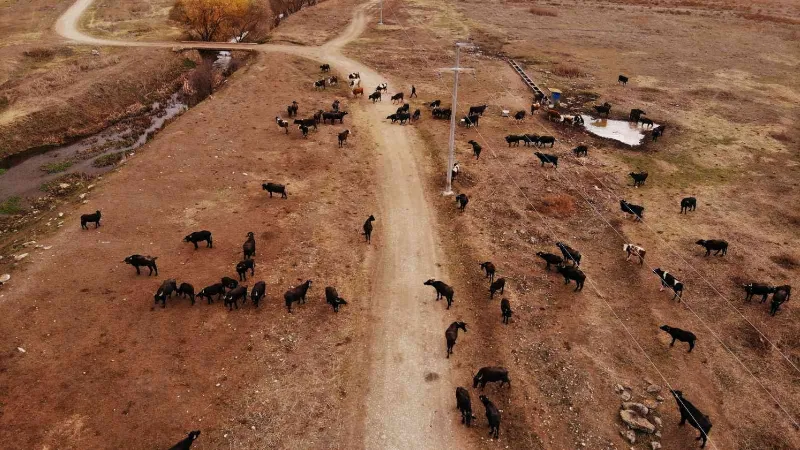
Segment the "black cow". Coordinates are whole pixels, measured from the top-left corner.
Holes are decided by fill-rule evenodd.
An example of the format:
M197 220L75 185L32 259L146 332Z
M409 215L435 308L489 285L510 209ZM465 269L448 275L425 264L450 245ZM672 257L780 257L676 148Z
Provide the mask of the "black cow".
M638 122L640 118L642 115L646 115L645 111L644 111L640 109L631 109L631 111L629 115L629 121L632 122Z
M539 136L537 140L537 145L543 147L547 145L545 144L550 144L551 148L554 146L555 141L555 137L551 136Z
M629 79L625 76L620 74L618 78L618 83L622 83L624 87L626 85Z
M632 204L627 202L623 199L624 200L620 200L620 207L621 211L627 214L635 215L637 221L640 221L643 217L644 207L639 205Z
M450 324L445 333L447 349L447 359L453 352L453 348L456 343L458 335L458 330L460 329L467 333L466 323L459 321L457 321Z
M292 123L308 128L313 127L316 131L317 127L317 122L318 121L313 118L310 118L306 119L295 119Z
M169 450L190 450L191 446L201 433L201 431L197 430L195 431L191 431L186 438L182 440L170 448Z
M165 308L166 299L176 293L177 293L178 289L177 283L175 279L170 279L164 281L158 289L154 297L154 303L158 303L160 301L162 305L162 308Z
M185 237L183 242L190 242L194 244L195 250L199 249L198 242L207 241L207 248L213 248L213 244L211 232L206 230L201 231L193 232Z
M480 399L484 405L486 411L486 415L490 430L488 434L495 439L499 439L499 434L501 419L500 410L484 395L480 395Z
M632 172L628 174L634 181L634 187L638 187L645 184L648 174L647 172L642 172L636 173Z
M677 298L679 303L680 302L684 287L683 283L678 280L671 274L659 268L655 268L652 272L659 276L661 283L660 292L664 290L665 287L668 287L673 290L674 293L673 300Z
M482 269L483 269L485 273L485 277L491 278L490 279L490 284L494 282L494 278L496 270L495 266L492 262L486 261L488 262L481 263L479 264L481 268Z
M573 265L580 266L581 256L580 252L561 242L557 242L556 245L561 251L565 261L572 261Z
M482 150L482 148L476 141L472 140L471 140L467 142L472 146L474 155L476 156L476 160L479 159L480 154Z
M779 309L782 304L789 300L791 290L790 286L779 286L773 295L771 304L770 309L770 315L775 316Z
M467 128L469 128L473 126L478 127L479 123L480 116L478 115L467 115L469 116L464 116L462 120L465 124Z
M586 276L580 269L574 266L558 266L557 271L563 276L565 280L565 284L569 284L570 280L576 280L576 285L575 292L580 291L583 289L584 284Z
M254 305L254 306L258 307L260 302L266 294L266 283L263 281L259 281L255 283L251 291L251 299Z
M510 301L506 298L501 299L501 312L503 319L503 324L508 324L513 312L510 305Z
M607 118L609 114L612 106L607 102L602 105L597 105L593 106L593 107L599 115L605 114Z
M487 107L487 105L482 105L478 106L471 106L469 109L468 115L478 115L482 116Z
M545 163L549 163L553 164L553 168L557 168L558 164L558 156L553 155L549 154L545 154L538 152L533 153L540 159L541 164L542 168L545 164Z
M682 392L678 390L671 390L672 395L675 397L680 413L681 419L678 425L684 425L688 419L690 425L700 431L700 435L694 440L702 440L700 448L704 448L712 425L711 420L694 406L694 405L684 398Z
M588 147L584 145L580 145L573 149L572 151L576 156L577 157L584 156L588 156Z
M154 271L156 276L158 276L158 269L156 263L157 257L146 256L135 254L125 258L123 262L130 265L134 266L138 276L140 273L140 267L149 267L149 272L148 276L152 275Z
M723 240L703 240L701 239L696 242L697 245L703 246L706 250L705 257L710 256L711 251L715 251L714 255L725 256L727 252L728 246L728 242Z
M508 369L501 367L482 367L473 378L473 387L477 388L479 383L483 389L488 382L500 382L501 387L506 383L510 386L511 382L508 376Z
M695 345L696 337L693 333L678 328L674 328L667 325L664 325L659 328L668 333L672 338L671 342L670 347L674 346L676 340L683 342L687 342L689 344L689 348L688 352L692 351Z
M513 143L514 145L519 146L519 142L525 139L525 135L509 135L505 137L506 142L508 143L510 148L511 147Z
M460 412L462 417L462 423L469 427L471 426L471 422L474 417L472 413L471 401L469 393L466 388L460 387L456 387L456 394L457 408Z
M288 198L285 185L281 184L273 183L270 182L262 184L262 189L268 192L271 199L273 193L281 193L281 198L285 199Z
M453 301L454 291L452 287L441 281L430 279L422 284L432 286L436 291L437 296L436 298L437 302L442 297L446 298L448 304L447 309L449 309Z
M85 214L80 217L82 229L88 229L87 223L95 223L95 228L100 226L101 213L98 209L95 213L91 214Z
M536 253L537 256L545 260L546 264L546 270L550 269L551 265L555 266L559 266L564 263L564 259L557 255L549 253L541 252L541 251Z
M236 265L236 271L239 276L239 281L246 281L246 273L249 269L252 277L254 274L255 261L252 259L247 259L240 262Z
M191 284L187 283L181 283L177 290L177 294L182 297L189 297L191 302L192 307L195 303L195 293L194 288Z
M749 302L754 295L762 295L762 303L767 300L769 294L774 293L777 289L774 287L769 285L756 283L744 284L743 287L745 289L746 295L745 301Z
M687 213L687 215L689 211L695 211L696 207L697 201L695 197L687 197L682 199L680 203L681 209L681 213Z
M292 313L291 309L292 303L296 302L298 303L305 303L306 294L312 283L312 280L308 280L297 287L291 288L285 292L284 297L288 312Z
M229 307L230 312L234 306L238 310L238 301L242 299L243 305L246 301L247 297L247 286L237 286L237 287L229 291L223 298L224 305Z
M213 296L216 295L217 297L217 301L221 299L225 291L225 287L223 283L217 283L202 289L198 294L197 292L197 297L206 297L208 304L212 303Z
M499 278L495 281L490 284L490 289L489 287L490 295L490 299L492 299L494 294L498 291L500 291L500 295L504 293L504 287L506 282L504 278L500 277L502 278Z
M376 91L371 94L367 97L375 103L377 101L382 101L382 96L380 91Z

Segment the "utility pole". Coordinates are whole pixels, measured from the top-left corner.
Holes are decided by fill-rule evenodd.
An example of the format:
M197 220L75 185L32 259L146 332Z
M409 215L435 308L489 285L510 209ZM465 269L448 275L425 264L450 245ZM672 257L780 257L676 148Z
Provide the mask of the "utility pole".
M457 43L455 45L456 49L455 64L455 68L450 68L440 69L440 71L453 71L454 75L454 79L452 99L451 114L449 142L449 151L447 171L447 180L446 189L443 194L446 195L452 195L452 170L454 163L455 140L455 136L457 101L457 95L459 75L460 71L469 72L474 72L474 69L460 67L460 48L472 48L474 45L467 43Z
M380 14L379 25L383 25L383 0L381 0L380 3Z

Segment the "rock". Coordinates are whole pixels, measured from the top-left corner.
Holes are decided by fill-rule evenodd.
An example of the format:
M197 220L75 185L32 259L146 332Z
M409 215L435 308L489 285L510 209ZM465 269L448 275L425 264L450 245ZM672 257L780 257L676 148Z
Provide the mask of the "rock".
M98 50L94 49L91 52L92 56L100 56L100 52Z
M631 395L630 392L627 391L623 391L621 395L621 396L624 401L628 401L631 399Z
M59 214L58 212L58 217L60 218L64 216L64 214L65 213L61 212Z
M662 427L663 423L662 424L662 419L659 417L653 417L653 421L658 428Z
M636 435L634 431L630 430L620 430L620 434L632 444L636 443Z
M644 405L640 403L630 402L626 402L622 404L622 410L630 410L635 412L641 416L647 416L649 413L649 409Z
M84 193L79 195L79 199L83 200L87 195L88 194Z
M1 285L7 282L11 279L11 275L9 274L2 274L4 275L0 275L0 285Z
M643 404L652 411L652 410L656 409L659 405L660 404L656 401L652 399L645 399L644 401L643 399Z
M621 420L632 429L641 431L652 434L656 431L655 426L645 418L640 416L637 412L630 410L620 410L620 416Z
M622 385L620 384L616 384L615 383L614 390L616 393L620 393L624 391L624 389Z
M651 444L650 444L653 450L658 450L662 448L661 444L659 442L653 441L652 440Z
M60 183L59 186L60 189L66 189L70 187L70 184L66 183ZM62 214L64 213L59 213Z
M662 436L660 431L656 431L655 434L656 437L660 439Z
M659 402L663 402L666 400L661 396L660 395L656 397L656 400Z
M47 250L51 249L54 246L43 246L42 249Z
M15 261L20 261L27 257L30 254L26 253L22 253L22 254L17 255L14 257Z
M656 393L660 392L661 388L660 386L654 384L650 384L646 389L647 392L650 393Z
M86 200L83 200L82 203L84 204L86 204L90 201Z
M22 244L23 247L28 247L28 246L36 244L36 241L30 241Z
M26 353L26 350L25 349L21 347L17 347L17 350L21 353Z
M91 184L87 186L88 187L86 188L90 190L95 187L95 185L93 184Z

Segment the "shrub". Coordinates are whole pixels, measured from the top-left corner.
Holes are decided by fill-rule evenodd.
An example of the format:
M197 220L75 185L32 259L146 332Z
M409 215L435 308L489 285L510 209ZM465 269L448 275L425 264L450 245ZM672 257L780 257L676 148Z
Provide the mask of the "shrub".
M797 259L792 256L787 254L775 256L769 257L773 262L783 268L788 270L792 270L800 268L800 263Z
M2 175L7 172L7 169L3 168L0 168L0 175Z
M189 69L193 69L197 67L197 66L196 62L191 59L187 58L184 58L183 63L183 67Z
M6 199L0 203L0 214L10 215L17 214L22 212L21 201L20 197L14 196Z
M49 174L59 173L64 171L73 165L72 161L67 160L65 161L57 161L45 164L40 166L40 170L44 171Z
M554 17L558 16L557 12L547 9L535 6L531 6L529 10L530 13L537 16Z
M563 64L558 64L552 71L555 75L564 77L569 78L578 78L586 76L586 74L578 68L574 66Z
M93 166L99 168L106 167L117 164L120 160L121 161L124 155L124 152L115 152L102 155L95 159L92 163Z
M34 48L23 52L24 56L31 58L37 61L44 61L54 58L55 53L52 49L44 48Z
M10 103L10 100L5 96L0 96L0 111L1 111L9 107Z
M212 64L208 63L204 63L196 68L189 77L189 83L193 92L192 98L190 103L193 105L197 104L213 93L214 81L214 76Z

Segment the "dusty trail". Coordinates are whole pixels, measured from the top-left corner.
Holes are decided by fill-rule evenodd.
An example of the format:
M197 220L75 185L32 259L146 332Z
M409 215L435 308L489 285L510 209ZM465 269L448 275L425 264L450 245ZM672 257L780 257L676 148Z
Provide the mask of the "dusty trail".
M369 129L376 144L375 156L378 168L380 211L374 212L377 219L374 260L372 301L375 314L369 321L374 330L370 350L369 391L365 397L366 411L363 441L364 448L418 449L466 448L455 427L461 427L454 409L454 386L448 362L445 358L444 331L448 323L457 318L455 313L445 312L443 302L434 302L435 291L422 283L429 278L447 278L446 273L436 263L444 260L435 235L435 219L426 199L414 148L421 146L413 126L392 125L383 119L397 108L387 99L386 103L364 104L365 114L361 114L361 129ZM368 91L387 78L341 53L342 47L357 38L364 30L368 20L365 11L376 3L372 0L355 9L351 23L341 35L319 47L204 43L144 42L116 41L94 38L79 31L76 26L82 14L94 0L78 0L57 22L55 28L58 34L73 41L92 45L230 49L288 53L328 63L346 79L346 73L360 72L363 86ZM391 93L408 87L390 85ZM454 307L458 310L457 295Z

